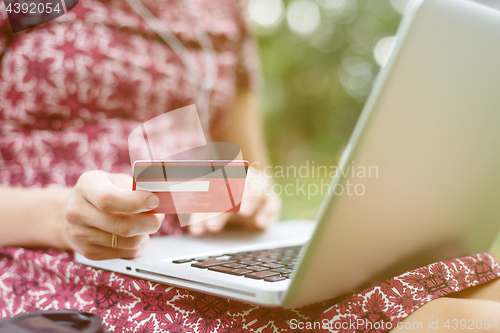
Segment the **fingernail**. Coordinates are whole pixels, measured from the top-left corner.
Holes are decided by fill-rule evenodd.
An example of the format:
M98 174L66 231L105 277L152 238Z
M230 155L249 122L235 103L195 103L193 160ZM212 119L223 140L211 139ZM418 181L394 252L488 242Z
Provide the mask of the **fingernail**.
M156 208L159 204L159 200L157 196L153 195L152 195L147 198L146 205L147 209L151 209L149 210Z

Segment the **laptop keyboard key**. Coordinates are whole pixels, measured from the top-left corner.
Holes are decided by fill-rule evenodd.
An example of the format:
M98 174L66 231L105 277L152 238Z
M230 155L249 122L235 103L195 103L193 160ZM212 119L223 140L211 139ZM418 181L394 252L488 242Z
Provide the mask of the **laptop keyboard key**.
M258 265L251 265L253 266L248 266L245 268L250 269L256 272L259 271L265 271L269 270L269 268L260 266Z
M228 263L230 264L226 264L222 265L223 267L234 268L239 268L246 267L246 265L241 263Z
M172 263L177 264L187 263L192 261L195 259L190 258L188 259L183 259L173 260Z
M269 270L268 268L260 266L246 266L246 269L251 269L253 271L260 271Z
M260 264L260 262L251 260L241 260L239 261L241 264L248 265L255 265Z
M292 272L292 270L284 268L279 268L275 269L272 269L271 271L279 273L288 274Z
M244 276L246 277L254 279L261 279L272 276L277 275L279 275L279 273L268 271L258 271L260 272L255 272L247 274Z
M214 266L207 268L210 270L223 273L240 276L249 273L253 272L252 271L242 268L232 268L220 266Z
M196 263L191 264L192 267L201 268L207 268L213 266L215 266L225 264L234 263L237 261L235 260L229 259L227 260L207 260Z
M282 259L277 262L280 263L284 265L290 265L294 263L294 261L290 259Z
M255 258L255 260L257 260L261 262L267 263L276 262L277 260L278 259L266 258Z
M202 257L194 258L194 260L199 261L201 261L213 259L207 256L206 257Z
M272 276L264 278L264 280L270 282L274 282L286 280L286 278L282 276L276 275L278 276Z
M230 255L232 261L233 260L247 260L251 259L250 257L241 255Z
M284 267L284 265L272 263L267 263L265 264L260 264L260 266L265 267L272 269L280 268Z

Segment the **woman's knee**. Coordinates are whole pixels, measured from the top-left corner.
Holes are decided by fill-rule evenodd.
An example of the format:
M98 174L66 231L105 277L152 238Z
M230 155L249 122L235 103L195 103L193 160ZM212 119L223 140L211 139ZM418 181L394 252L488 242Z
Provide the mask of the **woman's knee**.
M495 301L471 299L464 299L443 297L430 302L416 310L406 318L397 326L399 331L410 332L423 332L427 331L438 332L458 332L462 331L489 332L500 332L500 303Z

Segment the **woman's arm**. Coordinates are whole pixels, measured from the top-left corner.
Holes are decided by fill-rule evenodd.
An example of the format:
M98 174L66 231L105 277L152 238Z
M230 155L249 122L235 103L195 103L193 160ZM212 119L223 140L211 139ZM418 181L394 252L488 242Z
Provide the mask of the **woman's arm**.
M12 246L35 247L33 246L53 247L63 249L71 249L63 232L66 224L65 215L65 211L71 190L67 188L49 189L38 189L20 188L0 187L0 247Z
M149 245L149 235L157 231L164 216L147 213L158 205L159 201L155 194L147 192L131 190L132 178L124 174L113 174L96 170L86 172L81 175L76 185L72 188L48 189L36 189L0 187L0 246L18 246L31 247L40 246L74 250L91 259L134 258Z

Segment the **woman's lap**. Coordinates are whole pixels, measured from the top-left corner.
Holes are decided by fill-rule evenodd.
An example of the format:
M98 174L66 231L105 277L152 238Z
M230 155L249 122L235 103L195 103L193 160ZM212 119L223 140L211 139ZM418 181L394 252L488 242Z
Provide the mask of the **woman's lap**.
M429 301L469 287L493 280L500 275L500 262L488 253L434 264L402 274L340 301L323 302L292 310L260 307L245 303L197 293L84 266L74 262L71 254L54 250L9 248L0 250L0 314L2 318L26 311L66 308L82 310L100 314L107 327L117 332L139 331L148 332L183 329L187 332L228 332L232 330L240 332L279 332L311 330L353 331L353 327L360 332L372 325L385 328L394 327L415 310L408 320L422 316L444 301L434 302L424 305Z
M500 325L500 279L496 279L489 282L476 286L468 288L456 293L438 299L423 306L415 311L401 322L402 331L410 333L419 331L418 327L419 323L426 323L425 329L429 330L431 324L433 331L437 332L462 331L468 331L473 330L476 332L499 331Z
M409 333L427 331L440 332L458 332L463 331L486 332L493 331L498 332L500 327L500 302L490 300L478 299L470 299L446 297L442 297L423 306L400 322L400 329L396 332L407 332Z

